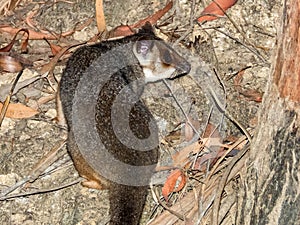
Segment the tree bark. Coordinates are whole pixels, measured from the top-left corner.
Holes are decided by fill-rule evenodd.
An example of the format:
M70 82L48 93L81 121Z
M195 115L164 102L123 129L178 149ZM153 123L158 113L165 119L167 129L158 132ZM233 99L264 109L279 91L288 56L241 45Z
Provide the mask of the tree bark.
M249 163L246 173L246 177L238 194L238 208L236 218L236 224L265 224L273 225L277 224L292 225L300 224L300 132L299 128L300 122L300 26L300 1L296 0L285 0L284 4L281 24L278 31L277 48L273 63L272 73L269 78L268 86L262 104L255 136L249 154Z

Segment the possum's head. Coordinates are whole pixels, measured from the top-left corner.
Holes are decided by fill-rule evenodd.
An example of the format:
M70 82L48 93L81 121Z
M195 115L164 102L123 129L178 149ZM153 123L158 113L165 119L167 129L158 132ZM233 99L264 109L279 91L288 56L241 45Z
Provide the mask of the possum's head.
M164 42L160 40L147 39L147 36L145 36L136 41L133 46L133 52L138 60L143 70L145 77L145 82L155 82L159 80L166 79L170 79L189 73L191 68L190 64L173 49Z

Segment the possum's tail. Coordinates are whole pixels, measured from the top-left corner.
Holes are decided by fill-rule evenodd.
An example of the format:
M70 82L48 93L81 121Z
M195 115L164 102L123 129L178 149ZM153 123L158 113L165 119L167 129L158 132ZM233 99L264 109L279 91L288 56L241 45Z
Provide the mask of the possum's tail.
M110 215L111 217L109 225L138 225L141 217L146 199L148 186L135 187L123 185L114 183L110 187L109 199L110 201Z

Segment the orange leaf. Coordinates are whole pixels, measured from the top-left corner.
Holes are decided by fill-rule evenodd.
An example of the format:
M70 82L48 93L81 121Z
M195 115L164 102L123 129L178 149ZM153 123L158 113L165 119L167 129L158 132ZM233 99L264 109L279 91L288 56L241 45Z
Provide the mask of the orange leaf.
M5 117L19 119L25 118L29 118L39 113L37 110L31 108L19 103L10 103L7 110ZM0 101L0 112L2 109L3 105Z
M177 169L178 170L174 170L168 177L162 189L162 194L166 201L168 201L168 195L173 192L177 192L179 191L185 186L186 182L186 177L181 170ZM178 182L180 178L181 179L179 184L177 188L175 187L177 183L177 180Z
M202 11L201 16L196 20L199 22L209 21L217 19L219 16L223 16L225 11L229 8L233 6L237 1L238 0L216 0L211 3Z
M239 91L239 93L248 99L248 100L258 102L258 103L262 102L262 93L259 92L255 90L251 89L245 89L247 90L243 90Z

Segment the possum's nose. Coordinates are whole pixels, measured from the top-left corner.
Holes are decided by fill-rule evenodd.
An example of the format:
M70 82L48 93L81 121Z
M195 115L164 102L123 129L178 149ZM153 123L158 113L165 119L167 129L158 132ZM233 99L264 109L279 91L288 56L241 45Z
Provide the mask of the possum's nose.
M185 62L183 63L178 66L179 68L180 71L181 69L180 73L184 74L188 74L190 72L191 68L191 66L189 62Z
M191 69L191 66L189 62L186 61L176 66L176 70L174 72L171 76L170 79L172 79L185 75L189 73Z

